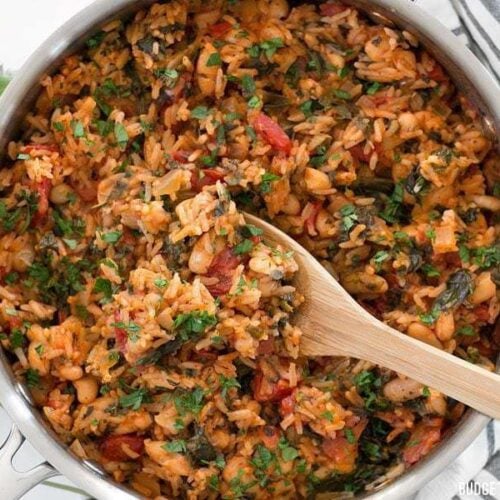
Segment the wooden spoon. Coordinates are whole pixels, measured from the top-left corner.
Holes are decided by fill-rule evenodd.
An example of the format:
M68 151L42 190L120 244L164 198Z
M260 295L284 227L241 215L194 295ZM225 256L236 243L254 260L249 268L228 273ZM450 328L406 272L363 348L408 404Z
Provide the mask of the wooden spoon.
M244 214L247 222L261 228L266 242L279 244L293 252L299 267L294 286L305 296L305 303L301 306L294 323L302 329L301 354L313 356L346 356L366 360L388 368L435 389L493 418L500 418L500 376L487 370L399 332L380 321L363 309L322 266L318 261L299 244L277 228L250 214Z

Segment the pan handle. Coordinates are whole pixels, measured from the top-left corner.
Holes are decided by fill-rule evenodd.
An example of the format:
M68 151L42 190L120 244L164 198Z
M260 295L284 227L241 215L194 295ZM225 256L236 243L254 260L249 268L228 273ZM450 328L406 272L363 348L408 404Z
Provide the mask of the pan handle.
M17 500L34 487L43 481L60 473L48 463L44 462L25 472L19 472L13 466L12 461L14 456L25 440L23 436L15 425L13 425L7 438L0 448L0 471L2 478L0 482L0 499Z

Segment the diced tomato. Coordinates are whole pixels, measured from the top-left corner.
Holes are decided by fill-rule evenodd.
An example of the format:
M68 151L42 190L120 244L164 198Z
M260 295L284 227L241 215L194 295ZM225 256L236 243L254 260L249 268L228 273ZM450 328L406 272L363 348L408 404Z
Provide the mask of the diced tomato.
M433 447L441 438L441 431L444 421L441 417L436 417L423 420L417 424L412 432L403 452L403 456L404 462L408 465L416 463L429 453Z
M241 262L240 257L234 254L232 248L227 247L216 255L213 259L206 274L209 277L214 277L218 279L218 283L207 285L207 288L211 294L215 297L226 294L230 289L232 285L232 272Z
M187 163L187 161L191 153L188 151L182 150L178 150L172 153L172 158L176 161L180 162L181 163Z
M34 187L35 190L38 194L38 201L37 210L33 217L33 223L35 226L44 223L46 219L49 206L49 196L52 186L51 180L47 178L43 178L40 182L36 183Z
M280 430L277 426L266 425L260 429L260 437L263 443L266 448L271 449L275 449L278 444L281 435Z
M216 24L212 25L209 29L210 34L216 38L220 38L226 33L233 28L232 27L232 26L229 22L223 21Z
M44 151L53 152L58 152L59 150L58 146L55 144L41 144L31 143L26 145L22 148L22 152L25 153L29 154L33 152L40 152Z
M203 187L216 184L216 182L224 178L224 174L214 169L203 169L200 176L200 171L196 170L192 172L191 177L191 185L193 190L197 192L202 192Z
M427 76L433 80L437 81L438 82L443 82L447 80L448 80L448 78L443 69L440 65L436 62L432 70L428 72L427 71Z
M7 270L5 266L0 266L0 283L4 284L4 279L7 274Z
M292 413L293 413L295 406L295 396L294 391L293 393L288 396L287 396L281 400L280 405L280 414L284 417Z
M349 7L340 3L325 3L320 5L320 12L322 16L327 16L327 17L336 15L348 9Z
M261 112L254 121L253 124L256 132L260 135L262 139L270 145L276 150L284 153L288 155L290 153L292 146L291 140L279 124L265 114Z
M318 234L316 230L316 221L319 213L322 207L322 201L316 201L314 202L308 202L304 208L301 215L304 217L304 228L307 233L311 236L315 236Z
M448 264L453 267L457 267L459 268L463 265L458 252L446 252L439 254L433 254L432 261L439 264Z
M134 459L129 456L124 449L125 446L138 455L142 455L144 451L144 439L136 434L127 434L123 435L112 435L105 438L101 443L99 448L102 455L107 459L111 461L129 461Z
M114 326L115 335L116 343L118 347L121 352L126 352L127 339L128 339L126 331L124 329ZM118 324L121 320L120 312L117 309L114 313L114 322Z
M339 472L346 473L350 472L354 467L357 458L358 450L358 441L367 424L368 420L353 416L348 420L346 420L346 429L350 429L355 439L354 442L350 442L345 436L345 430L343 435L339 435L332 439L328 438L323 441L322 448L327 457L331 459L335 467Z
M331 461L336 470L342 473L350 473L354 467L357 457L357 442L350 443L345 436L340 435L332 439L327 437L323 442L322 449L325 454Z
M257 354L260 355L268 355L274 353L275 349L274 342L274 338L270 338L259 342L259 345L257 349Z
M89 203L93 202L93 201L97 200L97 190L96 183L91 181L86 182L88 183L82 184L72 184L73 189L75 190L78 195L84 202Z
M259 371L254 377L253 382L253 390L254 398L259 402L278 402L289 395L293 392L293 388L290 387L288 381L280 379L276 382L274 382L264 376L262 372Z
M64 402L60 400L56 399L49 398L46 402L44 406L46 406L55 410L56 410L63 407L64 406Z
M353 157L359 161L365 162L365 163L369 162L371 155L364 152L364 146L361 144L357 144L349 149L349 151Z
M8 324L11 331L17 328L20 328L23 322L19 316L9 316L7 322L8 320Z
M490 318L489 306L485 304L481 304L481 305L476 306L473 310L474 315L476 316L478 320L483 321L488 321Z

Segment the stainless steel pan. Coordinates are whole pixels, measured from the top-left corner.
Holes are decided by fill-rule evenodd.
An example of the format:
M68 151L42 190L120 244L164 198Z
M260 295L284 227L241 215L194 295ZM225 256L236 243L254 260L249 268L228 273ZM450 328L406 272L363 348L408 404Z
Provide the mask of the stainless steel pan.
M112 482L96 464L76 458L60 442L35 408L28 392L13 376L8 362L2 352L0 356L0 401L15 424L6 442L0 450L0 499L14 500L45 479L60 473L66 476L88 493L101 500L109 499L118 500L138 498L135 494ZM362 8L378 21L388 24L393 22L418 36L427 48L447 69L457 83L475 103L483 116L484 127L492 138L497 139L500 128L500 90L495 81L469 51L440 23L407 0L344 0L345 2ZM99 30L99 26L114 18L125 16L154 0L98 0L70 20L49 38L29 59L9 86L0 100L0 153L15 132L20 119L30 108L39 90L40 76L56 68L62 58L78 49L87 37ZM375 500L391 500L408 499L458 456L474 439L487 424L489 418L469 410L462 420L429 456L406 473L381 489L363 496ZM11 459L23 441L23 435L48 462L21 474L13 469Z

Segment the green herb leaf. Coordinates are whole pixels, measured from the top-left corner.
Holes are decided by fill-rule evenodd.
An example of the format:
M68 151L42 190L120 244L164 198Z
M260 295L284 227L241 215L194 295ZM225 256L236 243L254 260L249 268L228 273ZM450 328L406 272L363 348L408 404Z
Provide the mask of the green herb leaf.
M160 446L167 451L173 453L186 453L187 451L186 445L186 441L181 439L177 439L179 440L174 440L164 444L164 445Z
M376 253L373 258L377 272L381 269L383 261L384 262L391 257L390 256L389 252L381 250Z
M114 231L101 234L101 238L104 242L112 244L118 242L122 236L122 231Z
M168 286L169 282L169 280L162 278L158 278L154 280L154 285L159 288L165 288Z
M180 314L174 319L174 326L179 336L185 341L187 341L198 337L209 328L217 324L217 317L205 311L191 311L193 312Z
M72 120L71 123L71 127L73 134L74 138L81 138L85 137L85 132L84 127L82 122L77 120Z
M222 62L220 54L217 52L213 52L209 57L206 64L207 67L216 66L220 66Z
M432 265L430 264L423 264L421 269L425 274L428 277L438 277L441 275L440 274L439 270Z
M25 375L26 379L26 383L28 387L32 389L40 386L40 376L38 370L30 368L28 368Z
M241 85L243 92L243 96L245 97L249 97L255 94L256 90L256 84L252 76L250 75L246 74L242 77L241 81Z
M114 133L117 144L122 148L126 148L129 138L127 131L124 125L121 123L116 122L114 126Z
M261 99L257 96L252 96L248 101L248 106L253 109L258 108L262 103Z
M344 430L344 434L349 444L353 444L356 442L356 438L352 429L348 428L345 428Z
M241 232L244 237L248 238L256 236L260 236L263 235L264 231L256 226L255 226L251 224L247 224L241 228Z
M147 389L143 388L140 388L124 396L120 397L118 402L120 407L125 409L129 408L135 411L139 410L142 405L153 401Z
M476 332L473 327L469 325L464 325L466 326L463 326L457 330L457 335L466 336L472 337L477 335Z
M220 380L221 394L224 399L225 399L230 388L241 388L241 386L237 379L233 377L225 377L224 375L220 375L219 382Z
M374 82L370 84L366 90L366 93L369 95L373 95L379 91L383 86L381 83L377 82Z
M259 46L260 48L265 54L267 58L271 58L276 52L280 48L284 48L284 43L282 38L277 37L261 42Z
M260 191L265 194L270 192L271 190L271 183L273 182L281 179L281 177L273 173L267 172L263 174L261 178Z
M196 415L200 413L204 405L204 393L202 389L198 387L192 391L188 392L182 392L174 397L174 404L179 415L183 416L187 414L192 413Z
M254 245L252 241L248 239L246 239L234 247L233 251L235 255L240 255L248 253L252 251Z
M340 89L333 89L333 92L336 97L340 99L346 100L350 100L352 99L352 95L348 92L344 90Z
M205 118L209 116L209 111L207 107L205 106L198 106L191 111L191 117L200 120Z
M93 288L93 292L96 293L101 293L103 294L105 299L110 300L113 294L113 288L110 280L104 278L98 277L97 277Z
M25 344L26 340L25 336L21 329L17 328L16 328L11 331L10 336L10 345L13 350L18 348L22 348Z
M358 221L358 217L356 213L356 207L352 204L348 204L343 206L342 206L339 212L342 217L341 222L342 230L347 233L356 225Z

